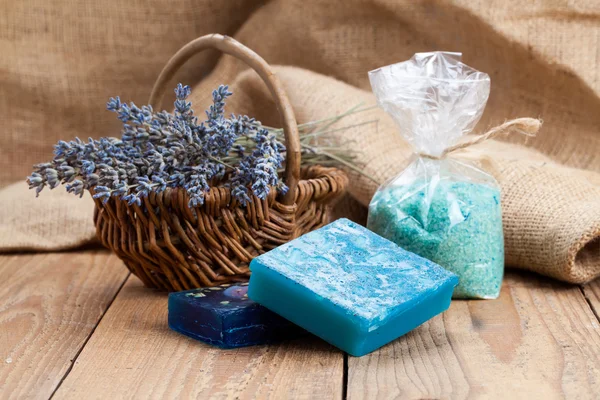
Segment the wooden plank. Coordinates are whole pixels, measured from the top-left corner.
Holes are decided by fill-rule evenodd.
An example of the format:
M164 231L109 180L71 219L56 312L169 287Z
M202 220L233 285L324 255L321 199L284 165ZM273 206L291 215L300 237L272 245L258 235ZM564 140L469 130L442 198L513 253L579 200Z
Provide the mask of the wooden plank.
M600 277L591 282L582 286L583 291L586 298L593 310L595 314L600 322Z
M128 271L118 258L105 251L88 251L50 254L0 255L0 398L49 398L71 366L73 360L81 349L128 275Z
M444 398L552 399L557 398L600 398L600 325L578 287L566 285L530 274L508 272L499 300L489 301L453 301L450 309L402 338L367 356L360 358L349 357L348 386L348 399L400 398L405 399Z
M249 399L254 398L293 399L341 399L343 389L343 354L320 340L311 337L273 346L256 346L231 350L222 350L193 340L169 330L167 323L167 295L143 288L139 281L132 277L121 291L76 362L72 371L56 393L56 399L73 398L221 398Z

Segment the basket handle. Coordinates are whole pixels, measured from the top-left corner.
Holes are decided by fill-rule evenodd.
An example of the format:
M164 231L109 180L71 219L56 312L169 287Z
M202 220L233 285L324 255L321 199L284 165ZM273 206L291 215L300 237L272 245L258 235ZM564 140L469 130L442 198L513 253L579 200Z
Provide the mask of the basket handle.
M268 63L252 50L230 37L217 34L209 34L191 41L181 48L176 54L171 57L161 72L152 90L149 103L156 110L160 105L168 83L182 65L193 56L203 50L210 48L214 48L239 59L255 70L264 81L273 97L278 110L283 128L286 148L285 182L289 189L283 200L283 204L290 205L294 204L300 173L300 163L301 159L299 133L297 123L289 100L277 76Z

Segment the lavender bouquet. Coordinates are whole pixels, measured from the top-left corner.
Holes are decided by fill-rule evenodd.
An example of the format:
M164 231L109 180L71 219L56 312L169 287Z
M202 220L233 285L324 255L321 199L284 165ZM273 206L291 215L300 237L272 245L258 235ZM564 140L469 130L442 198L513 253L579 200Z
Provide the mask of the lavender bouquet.
M176 97L174 113L156 112L149 106L138 107L133 103L125 104L118 97L109 99L107 109L116 113L123 124L121 138L90 139L86 142L77 138L70 142L59 141L55 148L53 161L36 165L33 174L27 178L30 189L35 189L37 196L46 185L52 190L62 183L70 193L82 196L86 190L91 191L94 198L107 202L113 196L132 204L142 205L142 199L152 192L160 193L168 187L183 188L189 196L189 208L203 205L205 196L212 186L223 185L230 188L232 197L245 207L254 196L264 200L273 189L285 195L287 188L279 176L284 160L285 147L282 143L282 130L263 126L254 119L244 115L224 117L225 99L232 94L224 84L213 91L213 103L206 112L206 119L200 123L192 108L192 104L187 99L191 92L190 87L179 84L175 90ZM364 174L353 162L355 155L349 150L342 151L340 147L331 147L328 128L344 116L361 110L357 106L344 114L323 120L300 125L303 164L343 165Z

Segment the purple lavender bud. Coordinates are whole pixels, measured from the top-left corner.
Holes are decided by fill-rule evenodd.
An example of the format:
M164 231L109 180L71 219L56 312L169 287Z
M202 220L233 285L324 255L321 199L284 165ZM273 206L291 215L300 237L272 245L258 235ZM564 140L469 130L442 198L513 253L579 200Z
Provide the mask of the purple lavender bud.
M121 102L119 97L118 96L114 98L110 98L108 102L107 103L107 110L115 112L119 110L121 107Z

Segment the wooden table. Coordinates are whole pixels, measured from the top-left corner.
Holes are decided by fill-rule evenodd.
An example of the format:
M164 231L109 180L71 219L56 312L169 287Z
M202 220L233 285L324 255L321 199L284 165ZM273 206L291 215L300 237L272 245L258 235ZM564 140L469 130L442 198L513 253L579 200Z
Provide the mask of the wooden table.
M271 346L259 346L233 350L219 350L170 331L167 326L167 296L144 288L136 277L130 276L120 260L104 250L46 254L0 255L0 398L116 398L317 399L364 399L501 398L551 399L555 398L600 399L600 281L582 287L568 285L522 272L507 272L501 296L496 301L454 301L449 311L372 354L359 358L348 356L317 338L308 338Z

